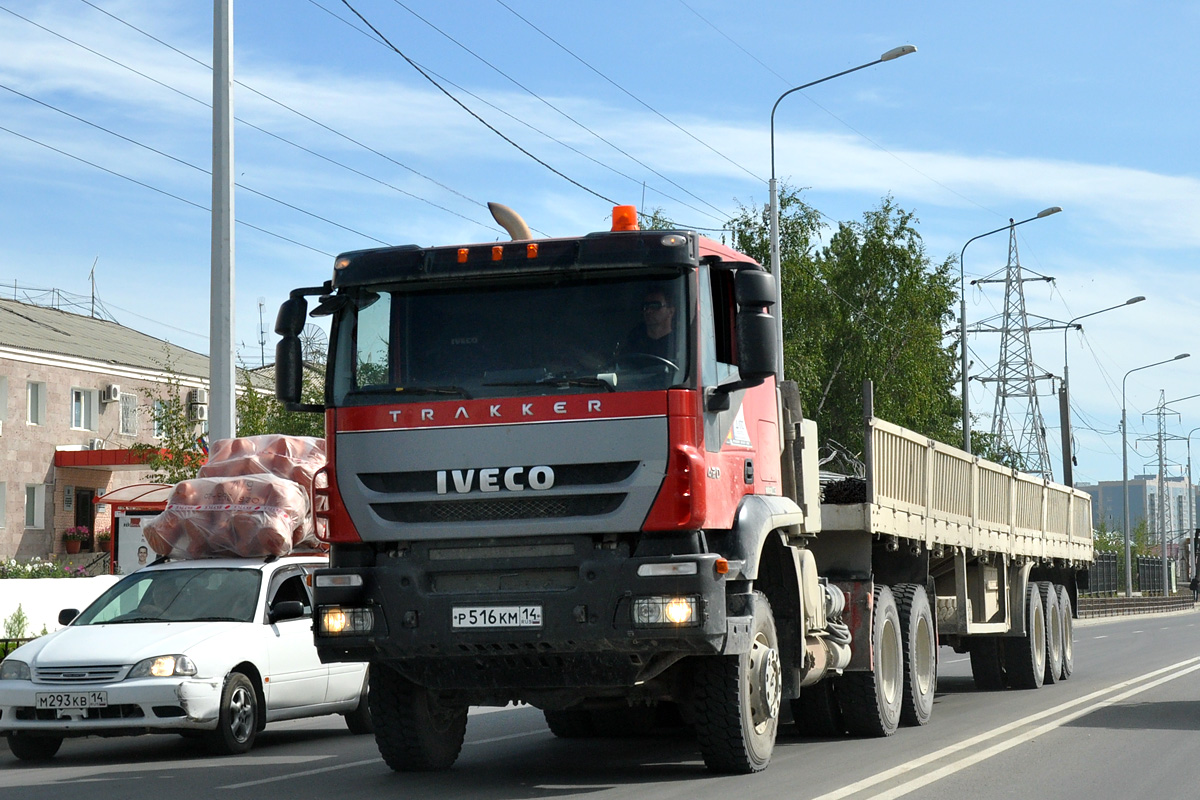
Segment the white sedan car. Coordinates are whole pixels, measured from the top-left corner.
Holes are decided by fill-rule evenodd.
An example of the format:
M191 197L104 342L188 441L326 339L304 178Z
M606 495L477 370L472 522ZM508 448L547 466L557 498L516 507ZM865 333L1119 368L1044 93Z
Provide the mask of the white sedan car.
M126 576L80 613L64 609L59 620L68 627L23 645L0 662L0 727L14 756L28 761L54 757L66 737L165 733L202 737L213 752L228 754L247 752L267 722L328 714L343 714L352 733L372 732L367 700L367 665L320 662L313 642L309 575L327 561L321 556L291 556L278 559L207 559L158 563Z

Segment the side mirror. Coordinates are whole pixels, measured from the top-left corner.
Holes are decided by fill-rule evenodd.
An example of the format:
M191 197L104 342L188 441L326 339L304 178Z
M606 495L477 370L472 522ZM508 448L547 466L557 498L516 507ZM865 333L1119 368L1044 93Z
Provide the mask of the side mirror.
M285 335L276 345L275 379L277 400L284 403L299 403L301 399L303 371L302 348L299 336L294 335Z
M292 296L281 305L277 317L274 330L278 334L285 337L292 336L298 336L302 331L307 319L307 302L303 296Z
M709 411L722 411L728 409L730 404L729 396L732 392L759 385L776 373L777 349L775 321L767 309L775 304L773 276L763 270L741 269L735 276L734 292L738 307L735 322L737 341L739 380L709 389L706 406Z
M270 622L277 622L301 618L305 616L305 608L302 602L294 600L283 600L273 604L270 610L269 616Z
M68 625L76 618L77 618L80 612L79 609L69 608L60 610L58 617L58 623L61 625Z

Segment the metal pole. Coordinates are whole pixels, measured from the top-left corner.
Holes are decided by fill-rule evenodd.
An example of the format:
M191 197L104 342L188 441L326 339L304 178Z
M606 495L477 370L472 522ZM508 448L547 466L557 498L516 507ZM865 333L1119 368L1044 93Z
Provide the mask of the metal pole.
M1122 416L1121 420L1122 438L1123 484L1124 528L1123 534L1126 565L1126 597L1132 596L1132 574L1131 551L1130 520L1127 449L1126 382L1130 374L1139 371L1189 357L1189 353L1181 353L1173 358L1156 362L1132 369L1125 373L1122 382Z
M211 400L209 430L213 440L233 437L235 432L234 306L234 229L232 67L232 0L214 0L213 127L212 212L210 302L210 380Z
M1060 420L1063 461L1063 483L1068 486L1073 486L1073 454L1072 449L1069 398L1068 361L1068 332L1073 327L1082 331L1082 326L1076 324L1079 320L1144 301L1145 296L1135 296L1121 304L1078 316L1068 321L1064 328L1064 362L1062 384L1060 390Z
M793 88L783 93L774 103L770 117L770 147L771 175L769 183L770 220L770 269L775 281L775 296L777 351L777 382L784 380L784 355L782 285L778 216L779 212L775 166L774 119L776 110L783 99L793 93L874 65L916 52L916 46L905 45L891 49L875 60Z
M963 437L963 450L968 453L972 453L971 440L971 427L969 409L967 335L965 287L965 269L964 265L965 251L968 245L977 240L1062 211L1061 207L1054 206L1043 210L1034 216L1016 223L1010 219L1009 224L969 239L964 245L960 253L960 359Z

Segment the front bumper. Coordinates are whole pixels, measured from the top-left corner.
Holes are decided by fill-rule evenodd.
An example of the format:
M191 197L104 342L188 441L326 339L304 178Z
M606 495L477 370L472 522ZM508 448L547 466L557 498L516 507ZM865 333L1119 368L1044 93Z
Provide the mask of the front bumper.
M222 679L176 678L147 678L116 682L72 685L34 683L30 681L0 681L0 732L37 732L66 736L111 735L188 730L210 730L216 728L223 683ZM63 710L38 709L36 703L37 693L80 692L107 692L107 705L100 708Z
M370 632L329 636L318 627L315 640L323 661L383 660L419 684L441 689L630 686L650 678L683 656L737 652L749 643L750 596L731 593L714 553L633 558L621 550L596 549L588 538L530 547L538 555L522 559L499 549L500 557L481 558L492 549L422 547L378 557L373 566L330 568L318 571L314 586L318 618L325 607L370 608L375 623ZM454 628L453 609L535 606L541 609L541 625L521 628ZM695 625L640 627L634 623L633 606L640 597L696 597ZM643 564L695 562L695 575L639 575ZM361 585L330 587L323 576L360 576Z

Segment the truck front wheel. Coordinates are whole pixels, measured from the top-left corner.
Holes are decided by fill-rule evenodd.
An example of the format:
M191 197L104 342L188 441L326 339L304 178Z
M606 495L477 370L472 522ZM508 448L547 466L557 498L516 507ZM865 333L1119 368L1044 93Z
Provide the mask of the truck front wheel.
M739 655L699 657L695 661L693 672L693 723L706 767L717 772L748 774L764 770L770 760L776 738L782 693L782 674L776 628L770 604L765 595L756 592L750 651Z
M386 665L374 663L370 670L370 689L368 695L371 718L374 724L376 744L386 764L395 771L431 771L448 769L457 759L464 740L467 721L467 706L441 703L434 693L411 682Z

